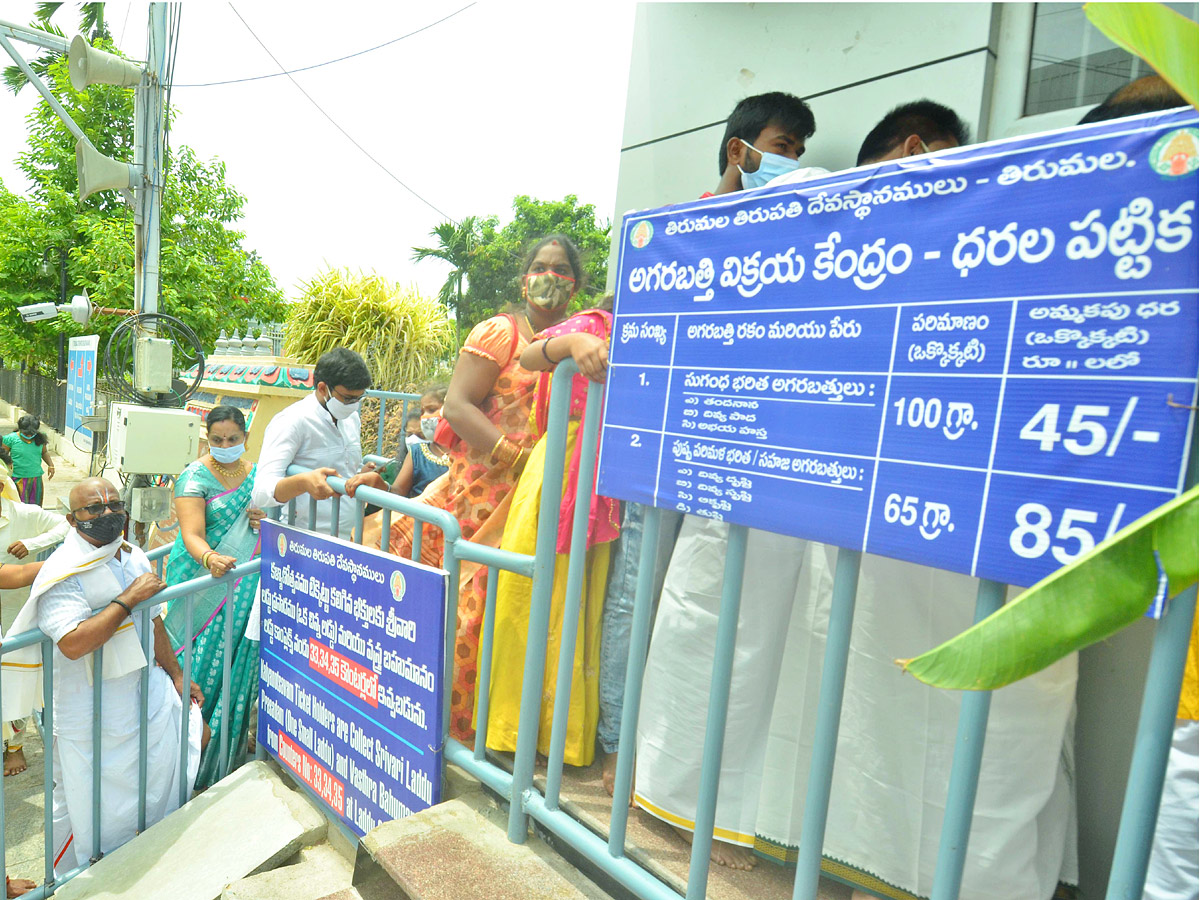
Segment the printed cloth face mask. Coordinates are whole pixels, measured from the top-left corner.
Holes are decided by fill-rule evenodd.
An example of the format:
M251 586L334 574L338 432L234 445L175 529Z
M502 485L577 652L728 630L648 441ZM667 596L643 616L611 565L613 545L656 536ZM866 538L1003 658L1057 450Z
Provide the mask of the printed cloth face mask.
M440 411L436 413L427 415L422 415L421 420L421 431L424 439L431 442L442 417Z
M228 465L237 462L243 454L245 450L245 443L244 442L227 447L214 447L210 446L209 451L211 455L217 462Z
M750 189L765 186L768 182L777 177L795 171L800 167L799 159L793 159L774 153L760 150L744 140L739 138L746 147L753 150L762 156L758 169L753 172L747 172L739 166L743 188Z
M545 310L556 310L566 305L570 300L575 283L575 279L549 271L538 273L525 274L525 295L529 302Z

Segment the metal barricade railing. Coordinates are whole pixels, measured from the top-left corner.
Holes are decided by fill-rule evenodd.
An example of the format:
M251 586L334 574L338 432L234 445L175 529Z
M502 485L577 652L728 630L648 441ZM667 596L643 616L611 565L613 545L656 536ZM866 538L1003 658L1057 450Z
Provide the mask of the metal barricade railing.
M578 370L569 358L554 373L535 553L531 556L467 541L451 513L386 491L360 486L354 498L344 498L345 480L327 479L336 492L331 533L336 535L344 501L352 502L356 538L361 544L364 505L381 506L381 547L388 547L393 515L413 518L413 559L420 559L422 524L440 528L444 539L443 567L449 572L446 615L443 725L444 761L460 766L509 802L508 838L516 844L525 841L531 818L641 900L678 900L679 894L625 852L637 728L652 616L654 557L662 520L659 509L647 510L634 605L612 808L607 840L574 818L560 806L567 715L584 576L586 538L603 388L593 383L577 440L583 442L568 567L545 792L533 784L564 475L571 379ZM1194 587L1173 601L1157 629L1108 893L1109 900L1140 896L1195 605ZM816 895L861 556L857 550L839 550L793 898L810 900ZM705 897L748 532L744 526L731 525L719 611L696 818L686 890L688 900ZM511 773L487 757L486 748L498 569L532 578L529 618L516 750ZM949 900L959 893L991 694L968 693L962 705L932 899ZM488 567L487 594L477 670L475 747L469 748L448 735L460 569L464 561ZM51 640L36 629L5 639L0 654L41 642L45 662L43 692L46 742L53 740L53 657ZM160 602L183 599L190 622L196 592L213 587L214 579L204 576L167 589L134 611L143 617L142 644L149 660L152 651L149 609ZM51 751L45 755L46 883L28 897L40 900L86 866L65 874L57 886L53 880ZM149 667L143 670L140 721L139 826L145 825L147 688ZM981 580L975 618L982 618L1003 603L1004 585ZM100 688L95 689L93 823L99 820ZM222 684L225 696L224 721L228 722L232 617L226 616ZM236 580L259 569L258 559L237 566L216 582L226 584L227 602ZM186 800L187 715L182 723L180 800ZM232 754L226 738L220 750L220 775L227 774ZM191 682L191 641L183 652L184 684ZM160 574L168 546L149 553ZM381 398L381 423L387 400L413 397L373 391ZM296 520L297 499L286 504L286 522ZM316 501L309 498L309 521L315 521ZM0 806L0 855L3 851L3 810ZM99 827L95 827L94 855L99 855ZM95 666L102 666L102 648L95 652ZM307 471L293 466L288 475Z

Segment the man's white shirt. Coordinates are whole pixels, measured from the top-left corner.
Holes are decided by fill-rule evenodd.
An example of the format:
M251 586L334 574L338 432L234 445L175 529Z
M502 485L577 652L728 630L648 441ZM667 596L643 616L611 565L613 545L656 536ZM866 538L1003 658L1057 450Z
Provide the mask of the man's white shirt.
M63 516L35 505L2 499L0 503L0 563L13 563L32 562L38 553L62 541L70 530L70 526ZM30 555L21 561L7 553L7 548L16 541L23 542Z
M360 435L360 416L358 411L336 423L313 393L277 414L267 428L253 486L253 504L263 509L281 506L274 496L276 487L291 465L314 469L322 467L335 468L341 477L348 478L358 473L363 465ZM328 534L333 516L333 499L318 501L315 524L309 522L310 497L304 493L296 498L297 512L296 525ZM348 538L353 525L354 507L352 500L340 504L339 534Z

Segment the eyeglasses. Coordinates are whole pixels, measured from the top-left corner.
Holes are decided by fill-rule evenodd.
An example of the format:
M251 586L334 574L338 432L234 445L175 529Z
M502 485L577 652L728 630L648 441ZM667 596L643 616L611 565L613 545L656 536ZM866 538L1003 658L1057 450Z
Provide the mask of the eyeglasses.
M82 511L86 511L92 516L98 516L104 513L106 509L114 513L121 513L125 511L126 506L123 500L118 499L103 503L96 503L84 506L71 510L72 514Z

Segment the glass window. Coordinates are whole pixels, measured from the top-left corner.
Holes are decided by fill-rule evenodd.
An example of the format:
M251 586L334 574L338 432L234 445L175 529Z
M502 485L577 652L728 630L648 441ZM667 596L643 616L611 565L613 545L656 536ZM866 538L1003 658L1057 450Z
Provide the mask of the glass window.
M1154 72L1145 62L1113 44L1087 20L1080 3L1037 3L1036 7L1030 67L1024 114L1031 115L1101 103L1112 91L1133 80ZM1198 15L1199 3L1166 3L1169 7L1195 21Z

